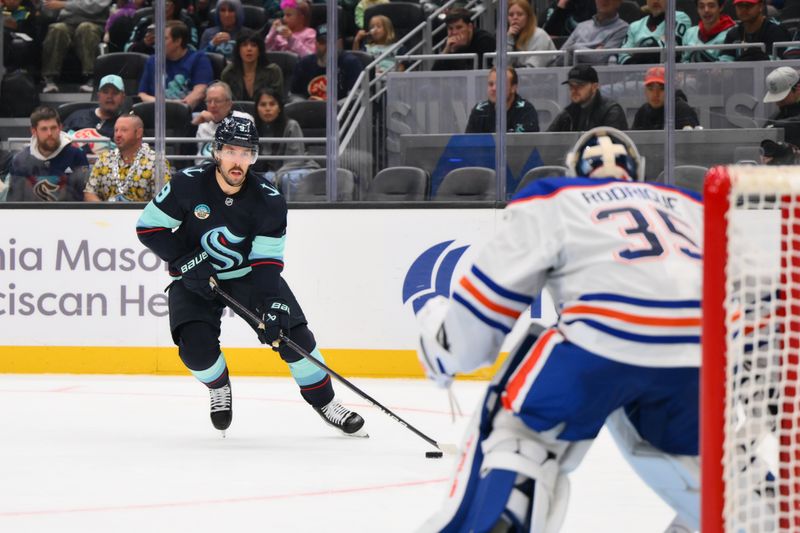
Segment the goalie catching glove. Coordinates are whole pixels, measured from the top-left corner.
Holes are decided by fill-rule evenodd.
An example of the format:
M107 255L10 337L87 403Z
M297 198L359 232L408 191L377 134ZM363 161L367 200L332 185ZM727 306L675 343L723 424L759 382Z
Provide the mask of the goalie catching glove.
M270 345L276 352L280 344L280 340L281 334L288 335L290 329L289 325L290 309L286 301L280 298L271 298L266 301L262 315L262 321L264 325L264 329L258 329L258 337L261 343Z
M449 305L449 300L441 296L437 296L430 299L417 313L417 319L422 332L419 340L418 357L428 378L441 388L446 388L450 386L458 369L457 361L449 351L449 343L444 325L444 321Z
M182 282L187 289L199 295L207 300L214 300L215 294L210 284L210 278L216 279L216 272L210 261L208 253L201 248L197 249L173 261L169 265L169 272L171 276L176 277L180 276Z

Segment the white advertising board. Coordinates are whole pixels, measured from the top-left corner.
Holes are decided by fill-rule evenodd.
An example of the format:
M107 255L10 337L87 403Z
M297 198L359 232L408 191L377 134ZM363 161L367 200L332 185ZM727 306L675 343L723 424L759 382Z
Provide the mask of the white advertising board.
M140 244L135 233L138 210L0 210L0 280L0 320L3 346L86 346L171 347L164 289L169 281L164 263ZM492 238L500 211L491 209L367 210L290 210L284 276L296 294L321 347L378 350L413 350L417 331L409 305L403 303L404 282L411 266L417 264L416 274L428 275L428 286L462 269L476 247L470 246L452 268L460 248ZM231 347L255 347L258 341L239 317L229 316L223 326L222 344ZM413 292L425 291L424 278ZM545 320L553 320L549 315L545 304ZM417 259L432 247L423 260Z

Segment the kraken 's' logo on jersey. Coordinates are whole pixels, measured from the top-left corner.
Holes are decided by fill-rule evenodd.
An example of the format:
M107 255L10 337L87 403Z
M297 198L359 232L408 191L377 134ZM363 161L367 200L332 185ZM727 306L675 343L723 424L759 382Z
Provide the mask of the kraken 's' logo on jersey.
M244 264L244 256L230 247L243 241L245 237L239 237L223 226L215 228L205 233L201 238L201 245L208 253L212 262L218 270L228 270Z
M38 200L43 201L58 201L57 194L60 184L51 182L48 178L44 178L35 183L33 187L33 193Z
M451 240L436 244L418 256L409 269L403 282L403 304L412 299L413 310L415 315L430 298L439 295L449 298L451 282L456 265L469 246L450 247L455 241Z

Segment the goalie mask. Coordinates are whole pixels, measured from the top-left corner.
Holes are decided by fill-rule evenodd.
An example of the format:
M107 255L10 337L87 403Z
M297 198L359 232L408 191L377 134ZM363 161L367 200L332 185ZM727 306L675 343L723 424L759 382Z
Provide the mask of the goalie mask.
M571 151L567 154L566 163L571 175L576 176L600 178L616 178L631 181L644 181L644 174L645 160L639 153L633 141L622 131L609 127L596 127L584 133L578 140Z
M258 155L259 139L258 132L255 124L250 120L246 118L234 116L228 116L223 119L218 126L215 132L214 147L215 155L221 151L224 145L244 147L249 148L252 152L252 157L251 164L255 162Z

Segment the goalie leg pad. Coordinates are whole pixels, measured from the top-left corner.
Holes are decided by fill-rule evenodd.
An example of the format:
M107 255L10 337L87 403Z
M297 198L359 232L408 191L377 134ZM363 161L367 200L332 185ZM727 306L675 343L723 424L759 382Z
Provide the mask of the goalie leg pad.
M642 439L628 418L623 409L619 409L609 416L606 425L622 454L641 479L678 513L681 522L699 530L700 501L699 457L688 455L674 455L661 451Z

